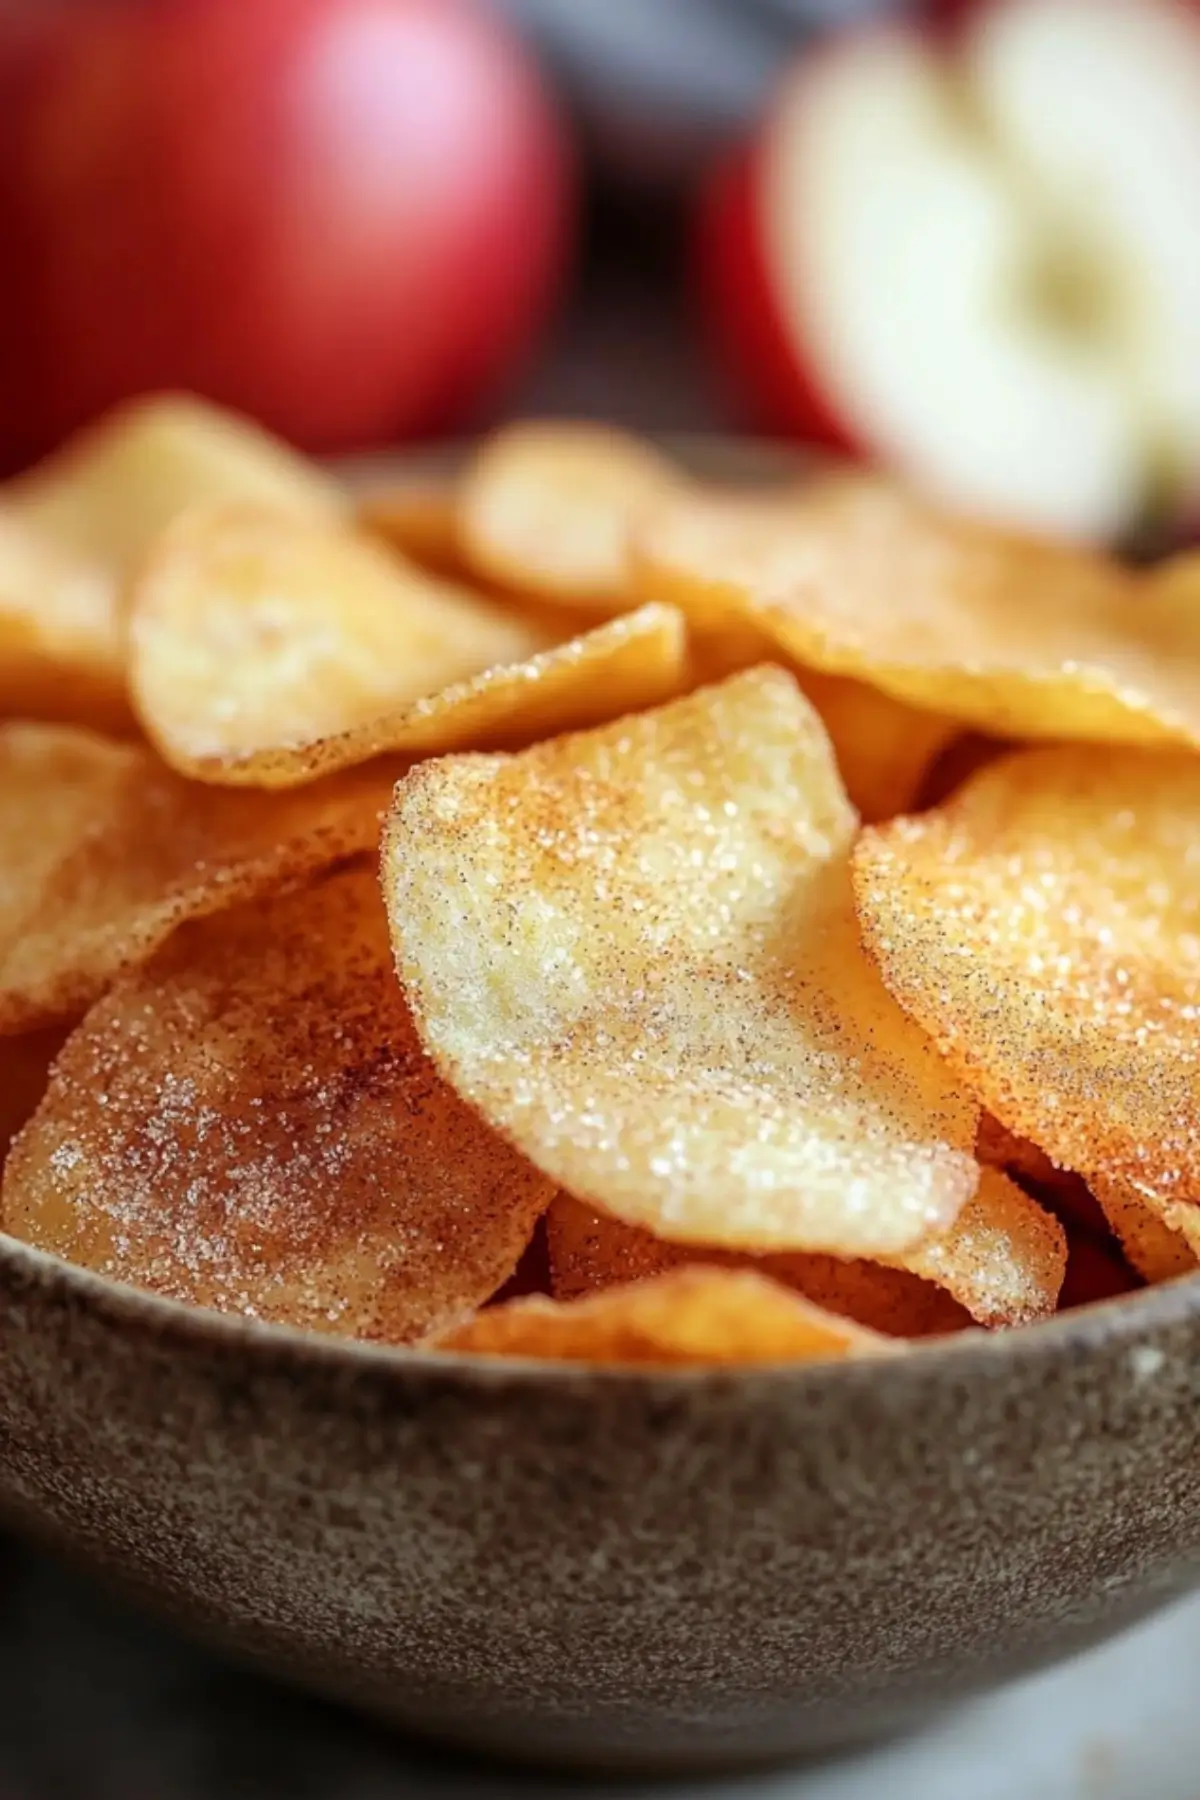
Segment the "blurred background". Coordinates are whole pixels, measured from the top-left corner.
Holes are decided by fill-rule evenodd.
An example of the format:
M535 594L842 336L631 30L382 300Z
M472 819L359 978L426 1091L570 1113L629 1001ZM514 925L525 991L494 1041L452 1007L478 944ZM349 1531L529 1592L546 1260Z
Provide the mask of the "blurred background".
M1200 10L1189 0L567 0L0 0L0 466L16 471L127 394L182 386L246 412L316 455L458 434L512 410L590 413L655 428L747 428L814 442L891 468L955 505L1062 536L1114 540L1153 526L1188 534L1200 509Z

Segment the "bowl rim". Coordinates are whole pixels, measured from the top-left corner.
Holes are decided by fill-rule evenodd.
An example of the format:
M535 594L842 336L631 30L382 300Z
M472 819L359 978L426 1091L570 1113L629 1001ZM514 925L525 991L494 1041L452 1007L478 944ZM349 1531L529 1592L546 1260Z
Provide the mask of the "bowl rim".
M588 1363L450 1350L424 1345L394 1345L337 1336L209 1309L110 1279L0 1232L0 1274L13 1273L41 1290L80 1304L107 1324L134 1327L178 1350L244 1351L267 1373L274 1369L376 1376L401 1382L420 1374L477 1378L484 1386L587 1385L635 1385L644 1392L761 1384L777 1390L860 1384L865 1372L870 1383L964 1377L1030 1358L1045 1361L1118 1343L1133 1349L1171 1326L1200 1322L1200 1271L1071 1309L1028 1324L992 1330L975 1327L936 1338L896 1341L896 1353L804 1361L687 1367Z

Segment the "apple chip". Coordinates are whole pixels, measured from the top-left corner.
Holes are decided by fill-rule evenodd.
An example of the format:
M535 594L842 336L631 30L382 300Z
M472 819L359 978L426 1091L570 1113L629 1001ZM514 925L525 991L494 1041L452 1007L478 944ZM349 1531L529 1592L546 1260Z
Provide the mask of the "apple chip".
M553 1189L445 1086L421 1050L395 978L375 871L359 867L294 895L186 927L143 968L116 985L70 1038L55 1067L44 1102L11 1151L3 1188L3 1223L10 1234L98 1273L198 1305L340 1335L406 1343L464 1320L510 1276Z
M301 519L337 519L350 505L340 486L317 467L250 422L189 396L167 395L137 401L117 409L6 490L10 506L37 535L103 572L118 586L132 575L157 536L192 507L241 503L260 506Z
M131 732L133 724L126 687L126 646L111 583L104 572L81 562L35 531L0 499L0 713L82 724L119 732Z
M1067 1240L1062 1224L999 1170L983 1169L977 1190L947 1231L929 1239L903 1258L903 1268L945 1289L978 1322L988 1326L1025 1324L1054 1312L1067 1266Z
M363 529L383 539L412 563L440 575L461 576L465 567L459 542L457 483L448 476L411 476L378 492L368 493L358 507L358 520Z
M894 1341L816 1307L785 1287L754 1271L693 1265L629 1287L607 1289L582 1300L563 1303L541 1297L514 1300L484 1312L443 1339L440 1347L479 1354L598 1364L676 1366L727 1366L802 1362L887 1353L896 1349Z
M970 1315L942 1290L907 1272L856 1259L846 1260L810 1252L754 1257L708 1245L689 1246L670 1242L583 1205L568 1195L559 1194L546 1216L551 1294L559 1301L578 1299L603 1289L646 1279L696 1264L757 1271L801 1294L812 1303L888 1336L915 1338L949 1333L971 1325Z
M997 1118L1065 1169L1134 1183L1149 1199L1191 1199L1200 1192L1200 1148L1196 1024L1200 995L1200 891L1194 875L1200 838L1200 759L1178 753L1063 746L1013 754L983 770L939 810L865 831L856 852L856 888L865 935L891 990Z
M1090 1304L1132 1292L1142 1285L1130 1262L1121 1254L1111 1237L1097 1238L1085 1232L1069 1230L1069 1247L1067 1271L1059 1299L1059 1311Z
M883 1331L908 1336L957 1329L970 1317L987 1326L1022 1324L1053 1313L1066 1271L1067 1249L1064 1228L1030 1197L996 1170L984 1169L977 1190L949 1230L888 1264L813 1254L785 1254L756 1259L761 1270L820 1305ZM725 1252L721 1245L682 1247L592 1211L568 1196L557 1199L547 1218L553 1293L567 1299L601 1285L633 1280L699 1259L746 1266L747 1257Z
M1102 1209L1082 1178L1071 1171L1058 1168L1043 1151L1029 1141L1011 1132L990 1114L984 1113L981 1118L976 1144L976 1156L984 1166L999 1169L1036 1198L1067 1226L1077 1225L1086 1232L1105 1234L1108 1228Z
M825 723L848 796L865 822L883 821L915 805L928 775L942 751L961 733L955 721L913 707L859 681L809 670L800 671L801 685Z
M505 428L484 444L462 476L459 501L458 539L472 568L483 577L545 599L611 612L635 603L626 568L629 531L648 505L672 490L679 478L672 464L649 445L618 430L596 425L569 423L524 423Z
M963 730L952 737L927 770L914 805L904 810L921 810L940 804L950 797L963 783L985 766L1010 750L1012 746L1003 740L970 730Z
M413 769L399 785L385 840L384 877L401 975L425 1041L448 1080L496 1127L575 1196L671 1239L755 1250L805 1249L847 1254L901 1254L952 1223L979 1180L971 1149L979 1110L888 996L860 942L846 861L855 826L820 721L789 675L770 667L746 673L658 710L509 756L452 756Z
M1075 549L1029 540L937 511L883 481L865 476L830 478L784 497L748 500L684 494L664 502L641 529L632 559L639 593L681 606L701 634L717 630L731 614L754 620L797 662L828 673L855 676L895 698L1003 736L1141 743L1200 743L1200 616L1170 594L1159 596L1113 562Z
M699 1262L745 1267L749 1260L743 1255L723 1252L717 1247L676 1245L583 1204L569 1194L559 1192L545 1217L551 1297L561 1301L574 1300L607 1287L624 1286Z
M118 744L77 728L14 722L0 727L0 839L6 847L0 882L0 1035L21 1032L83 1010L121 970L144 959L182 921L281 889L336 861L375 847L395 770L347 774L297 796L243 795L196 787L171 774L141 747Z
M0 1039L0 1163L4 1158L13 1139L34 1112L45 1093L50 1069L68 1034L67 1028L56 1025L42 1030Z
M346 506L338 487L311 465L252 426L192 399L170 397L134 403L117 411L24 477L6 487L0 500L0 709L8 713L128 731L132 723L127 696L123 598L128 579L161 529L192 505L220 500L252 500L303 516L334 516Z
M137 586L132 613L132 686L142 722L168 762L184 773L216 783L288 787L390 751L419 756L485 743L524 741L658 701L679 691L687 674L687 638L682 617L672 609L650 607L563 644L552 630L408 566L366 538L320 522L304 525L266 513L245 510L192 515L162 542Z
M1039 1147L1011 1131L996 1118L986 1112L981 1116L976 1142L976 1153L982 1165L1000 1170L1021 1183L1027 1183L1035 1189L1053 1187L1063 1174Z
M1170 1200L1140 1193L1132 1182L1097 1177L1092 1188L1131 1266L1147 1281L1153 1283L1196 1272L1200 1265L1200 1204L1190 1200Z

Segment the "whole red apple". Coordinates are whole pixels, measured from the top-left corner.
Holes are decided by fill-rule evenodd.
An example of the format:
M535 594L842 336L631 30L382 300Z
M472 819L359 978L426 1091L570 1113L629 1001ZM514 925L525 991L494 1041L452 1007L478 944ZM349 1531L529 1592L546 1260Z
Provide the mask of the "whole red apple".
M879 461L956 505L1036 530L1085 539L1110 539L1150 522L1179 525L1200 514L1200 8L1170 0L996 0L953 10L944 0L936 26L910 18L835 38L791 73L747 157L714 179L700 229L703 288L721 351L760 422Z
M493 14L465 0L102 0L69 7L33 0L0 13L0 448L7 464L30 457L123 396L163 387L188 387L247 413L312 451L336 451L447 425L469 413L513 368L545 317L564 261L570 214L570 161L560 123L529 56Z

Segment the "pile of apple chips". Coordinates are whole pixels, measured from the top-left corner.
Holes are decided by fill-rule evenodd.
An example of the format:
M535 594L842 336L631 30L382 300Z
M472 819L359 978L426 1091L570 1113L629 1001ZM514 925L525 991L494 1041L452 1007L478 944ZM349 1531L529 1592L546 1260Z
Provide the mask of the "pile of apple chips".
M873 476L841 473L754 493L700 484L652 448L597 427L513 426L480 447L452 480L411 482L361 500L257 431L184 399L127 409L0 495L0 1136L5 1231L101 1275L200 1306L353 1338L563 1360L669 1365L759 1363L895 1353L908 1340L1022 1323L1198 1267L1200 1227L1200 559L1137 575L1110 560L943 516Z

